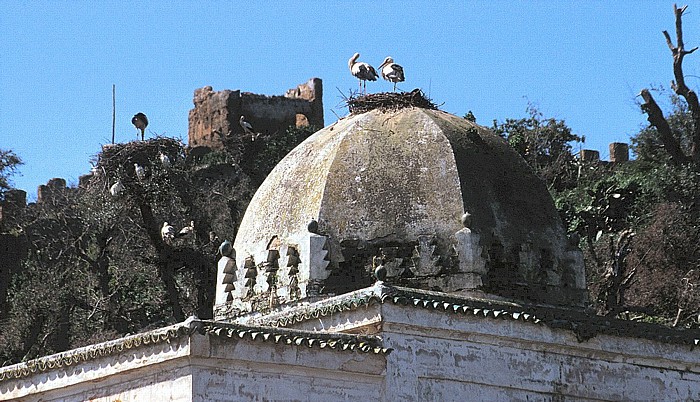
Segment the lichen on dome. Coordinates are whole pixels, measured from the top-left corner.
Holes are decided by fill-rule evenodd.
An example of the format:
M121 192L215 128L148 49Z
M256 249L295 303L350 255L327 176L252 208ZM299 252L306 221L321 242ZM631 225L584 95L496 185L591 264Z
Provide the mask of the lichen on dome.
M252 311L305 298L344 293L373 284L375 263L379 258L387 272L387 283L422 289L455 292L481 290L505 297L552 304L582 306L586 301L585 278L581 251L570 245L548 190L515 151L498 135L465 119L432 108L402 107L395 110L378 107L363 113L354 113L313 134L284 158L263 183L249 204L235 241L238 272L230 310ZM471 219L461 222L466 212ZM269 249L274 237L275 250ZM309 230L311 220L315 229Z

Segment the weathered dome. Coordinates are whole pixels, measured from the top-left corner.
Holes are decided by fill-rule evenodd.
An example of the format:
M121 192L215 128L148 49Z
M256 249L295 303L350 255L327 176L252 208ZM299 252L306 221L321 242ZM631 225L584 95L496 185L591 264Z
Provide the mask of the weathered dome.
M286 156L270 174L254 196L242 221L234 246L238 254L238 296L244 299L265 293L273 286L263 278L250 279L253 275L242 267L247 257L249 263L273 260L278 267L273 296L283 301L314 294L346 291L372 284L371 272L377 256L388 269L388 281L406 285L450 292L479 288L493 293L548 302L581 304L585 299L585 281L580 251L569 246L563 227L548 191L518 154L494 133L469 121L441 111L416 108L406 108L391 112L373 111L347 117L315 133ZM289 246L298 263L290 272L286 260ZM309 233L309 223L312 219L318 222L317 233ZM460 219L466 211L472 216L465 228ZM292 294L285 286L299 287ZM241 289L255 285L253 292ZM271 258L269 249L278 250Z

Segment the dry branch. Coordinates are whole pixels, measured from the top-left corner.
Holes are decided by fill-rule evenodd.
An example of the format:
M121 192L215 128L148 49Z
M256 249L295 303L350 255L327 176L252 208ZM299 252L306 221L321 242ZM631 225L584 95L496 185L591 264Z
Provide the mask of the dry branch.
M673 55L673 68L675 80L671 82L671 86L674 92L685 99L691 112L692 117L694 124L692 136L691 151L691 158L696 163L700 162L700 104L697 94L686 85L683 72L682 65L685 55L691 54L699 48L695 47L690 50L685 49L683 38L682 23L682 16L688 6L678 8L674 3L674 8L676 32L676 45L674 46L668 31L663 31L667 44Z
M346 102L349 108L351 114L361 114L376 109L383 111L392 111L410 107L416 107L437 110L437 107L430 99L426 98L422 91L418 89L414 89L413 91L397 93L387 92L371 94L347 99Z
M653 98L648 89L643 89L640 94L644 101L644 102L641 106L643 111L647 114L647 118L650 124L656 127L664 147L671 157L671 161L675 164L683 163L687 161L687 157L682 150L679 142L674 136L671 129L660 108Z

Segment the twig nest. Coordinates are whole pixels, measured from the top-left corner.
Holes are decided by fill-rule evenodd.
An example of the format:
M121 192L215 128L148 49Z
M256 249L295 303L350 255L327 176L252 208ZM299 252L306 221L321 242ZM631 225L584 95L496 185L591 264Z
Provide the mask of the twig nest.
M348 99L346 102L349 108L351 114L361 114L376 109L383 111L393 111L410 107L415 107L427 109L437 110L438 108L431 100L426 97L420 89L415 89L409 92L403 92L399 93L387 92L371 94L361 96Z

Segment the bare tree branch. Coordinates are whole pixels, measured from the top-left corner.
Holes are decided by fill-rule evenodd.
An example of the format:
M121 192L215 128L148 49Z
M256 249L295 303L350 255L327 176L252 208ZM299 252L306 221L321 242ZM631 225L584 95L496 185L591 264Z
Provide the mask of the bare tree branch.
M691 157L694 162L700 163L700 104L697 94L686 85L682 68L683 59L685 55L692 53L697 50L697 46L689 51L685 50L683 39L682 24L682 16L688 5L679 8L674 4L677 44L674 48L668 32L664 31L664 35L673 55L673 66L675 82L671 83L674 91L685 99L689 106L694 124L691 147Z
M677 139L673 136L672 131L660 108L653 98L648 89L643 89L640 94L644 101L644 102L641 106L643 111L647 114L647 119L657 130L664 147L671 157L672 162L675 164L680 164L687 161L687 157L683 152Z

